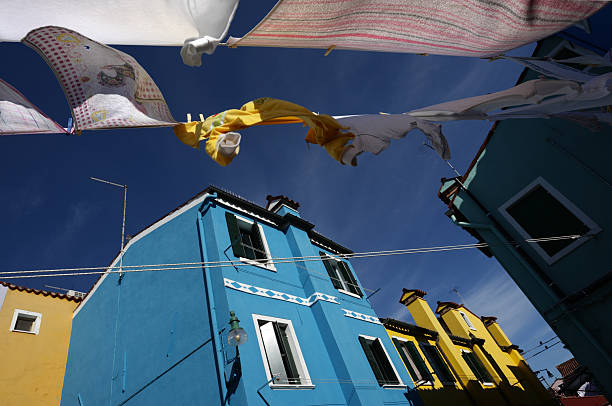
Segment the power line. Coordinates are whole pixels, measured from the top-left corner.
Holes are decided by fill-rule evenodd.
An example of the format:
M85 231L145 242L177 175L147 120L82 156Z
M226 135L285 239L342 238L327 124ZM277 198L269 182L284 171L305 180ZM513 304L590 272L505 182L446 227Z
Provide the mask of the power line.
M524 359L526 360L530 359L540 354L545 351L549 350L550 349L556 345L562 342L560 340L548 346L544 346L546 347L542 350Z
M539 341L539 344L527 350L523 351L522 355L524 355L532 351L537 349L551 341L558 337L556 335L551 338L545 341Z
M94 275L108 273L135 272L196 269L207 268L217 268L246 263L240 260L188 262L164 264L132 265L97 267L64 268L50 269L10 271L0 271L1 279L13 279L47 277ZM344 259L352 259L378 257L424 253L452 251L488 247L498 245L515 245L516 241L498 244L479 243L404 249L394 250L372 251L348 254L339 254L334 256ZM258 260L262 265L270 264L291 263L321 261L321 256L309 256L283 257ZM580 235L563 236L528 239L524 242L535 243L573 239L579 239ZM111 269L121 269L116 271Z

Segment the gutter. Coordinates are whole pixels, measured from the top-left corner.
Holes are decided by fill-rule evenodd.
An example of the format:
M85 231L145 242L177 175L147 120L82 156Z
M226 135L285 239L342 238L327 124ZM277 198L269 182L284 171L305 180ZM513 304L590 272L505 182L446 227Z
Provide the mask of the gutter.
M219 337L219 330L217 322L217 315L216 308L214 304L214 295L210 275L205 266L204 265L203 270L208 313L211 330L211 335L213 343L213 350L220 394L221 406L225 403L227 389L225 385L224 372L224 360L219 355L223 348ZM202 215L200 210L198 210L198 220L197 222L200 239L200 248L203 255L205 255L206 250L203 244L205 240L203 234L204 227L202 220ZM202 205L206 204L208 199L217 197L217 193L212 193L205 197L202 203Z

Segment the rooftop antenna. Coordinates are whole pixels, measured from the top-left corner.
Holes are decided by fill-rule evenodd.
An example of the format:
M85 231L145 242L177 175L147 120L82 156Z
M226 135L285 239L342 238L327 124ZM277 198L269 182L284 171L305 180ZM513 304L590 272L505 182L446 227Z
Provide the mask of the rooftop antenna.
M465 304L465 300L463 296L461 294L458 287L456 286L455 286L448 292L453 292L460 298L462 303Z

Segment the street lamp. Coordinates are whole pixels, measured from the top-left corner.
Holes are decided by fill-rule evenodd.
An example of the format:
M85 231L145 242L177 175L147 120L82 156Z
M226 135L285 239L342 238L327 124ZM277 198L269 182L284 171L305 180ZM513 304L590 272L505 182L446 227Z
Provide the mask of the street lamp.
M247 342L248 336L246 332L239 324L239 320L236 316L234 311L230 311L230 320L229 322L231 329L228 334L228 341L229 345L236 347Z
M122 267L122 263L124 251L125 227L126 210L127 192L127 185L124 185L97 178L94 177L90 177L91 180L123 188L124 192L123 212L122 229L121 243L120 258L120 280L123 276Z

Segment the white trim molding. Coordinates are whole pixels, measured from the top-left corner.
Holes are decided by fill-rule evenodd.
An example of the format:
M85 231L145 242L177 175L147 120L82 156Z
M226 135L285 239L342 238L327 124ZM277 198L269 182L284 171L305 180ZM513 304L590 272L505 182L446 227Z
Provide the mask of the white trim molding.
M342 310L345 312L344 316L347 317L356 319L368 322L375 324L382 324L378 318L379 317L364 314L343 308Z
M226 287L246 293L273 299L280 300L309 307L320 300L332 303L339 304L336 297L319 292L315 292L310 297L305 298L274 290L255 286L231 280L231 279L224 278L224 286Z
M256 314L252 314L252 316L264 367L270 388L275 389L312 389L314 388L296 335L291 320L284 319ZM286 383L274 383L271 374L269 361L266 354L267 354L259 324L259 320L278 323L286 325L286 331L289 342L289 346L295 362L300 381L305 383L296 384Z
M600 232L601 228L581 210L542 177L537 178L505 202L498 210L503 217L516 231L522 237L526 239L539 238L543 236L531 236L510 214L507 210L510 206L519 201L531 191L539 186L545 189L546 191L589 229L588 233L577 239L561 250L552 256L550 256L542 249L538 243L527 243L529 247L536 251L549 266L587 241L594 235Z
M14 312L9 331L14 332L18 332L38 335L39 333L41 323L42 315L41 313L33 312L19 309L15 309ZM27 318L34 319L33 322L32 330L28 331L22 330L18 330L15 328L19 316L26 316Z

